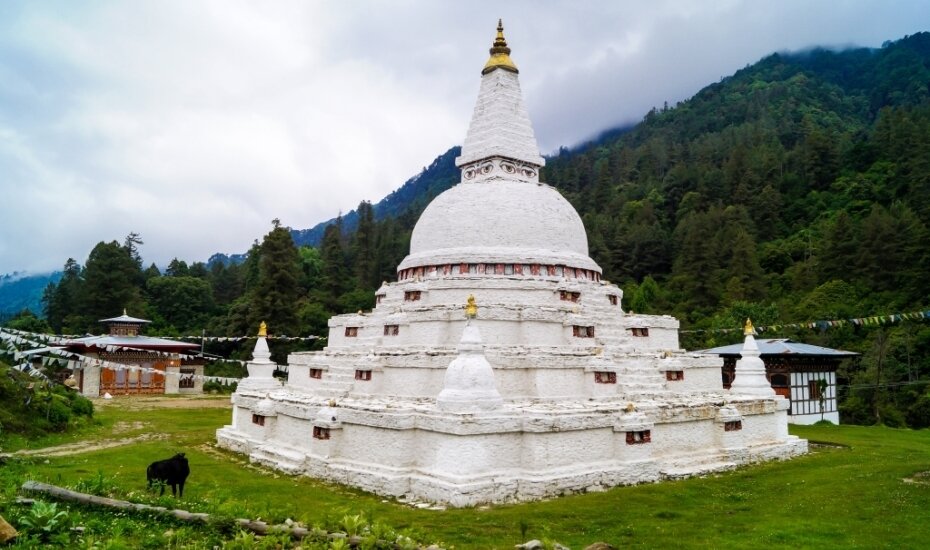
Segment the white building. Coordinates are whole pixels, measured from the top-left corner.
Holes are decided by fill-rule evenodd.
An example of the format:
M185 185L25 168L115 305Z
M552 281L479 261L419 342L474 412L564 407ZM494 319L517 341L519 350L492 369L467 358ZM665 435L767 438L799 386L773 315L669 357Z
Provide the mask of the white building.
M287 383L276 382L264 338L259 339L249 374L233 397L233 423L217 431L219 445L248 454L251 460L288 472L332 480L379 493L465 506L489 502L517 501L722 470L753 461L789 457L806 451L806 442L787 434L786 400L775 395L754 363L736 370L746 381L744 393L725 392L721 383L719 359L679 350L677 321L671 317L625 314L621 308L622 290L601 279L601 268L589 257L585 229L575 209L554 189L538 181L543 164L519 88L518 74L499 25L461 157L462 182L437 197L423 213L412 235L410 253L398 267L398 281L381 286L374 311L331 318L327 349L290 355Z
M760 356L765 365L766 375L774 391L789 400L788 421L795 424L812 424L825 419L838 425L840 421L838 409L836 371L842 361L860 355L853 352L794 342L786 338L765 338L758 341ZM734 344L700 351L696 353L719 356L723 359L722 376L723 387L728 390L734 375L734 368L742 350L742 345Z

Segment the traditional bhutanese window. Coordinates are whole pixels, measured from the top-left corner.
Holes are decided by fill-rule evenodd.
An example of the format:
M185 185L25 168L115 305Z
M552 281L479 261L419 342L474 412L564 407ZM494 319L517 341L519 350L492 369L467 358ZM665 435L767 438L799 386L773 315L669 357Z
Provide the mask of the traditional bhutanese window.
M191 389L195 387L195 370L191 368L183 368L179 370L181 376L179 379L179 389ZM145 376L143 373L143 379Z
M818 384L818 380L809 380L808 383L809 400L819 400L821 397L821 393L820 388Z
M384 336L397 336L399 333L399 325L384 325L384 330L383 332Z
M617 379L616 372L606 371L595 371L595 382L602 384L616 384Z
M560 300L566 301L577 302L579 301L581 294L580 292L564 291L560 291Z
M504 264L496 264L494 273L500 275L504 274L505 270Z
M309 377L315 379L321 379L322 377L322 369L315 368L311 368L310 370L309 368Z
M264 426L265 424L265 416L260 415L256 414L252 414L252 423L260 426Z
M345 327L345 337L357 337L358 335L358 327Z
M619 299L617 295L610 294L608 297L610 304L615 306L619 304Z
M518 275L522 275L523 273L523 264L513 264L513 273Z
M370 381L372 376L372 370L355 370L355 380L366 381Z
M385 294L376 294L376 305L381 303L383 299L385 296Z
M315 439L326 440L330 439L330 429L328 428L317 426L313 426L313 438Z
M738 431L742 429L742 424L741 420L737 420L733 421L728 421L724 423L724 429L726 432L733 431Z
M724 389L730 389L734 377L733 373L726 372L722 372L722 385Z
M404 301L419 301L421 298L421 291L417 290L415 291L405 291L404 296Z
M585 326L573 325L573 336L581 338L594 338L595 334L595 327L591 326Z
M645 444L651 442L651 430L643 430L641 431L630 431L626 432L626 442L628 445L639 444Z
M682 381L684 378L684 372L676 370L674 371L666 371L666 381Z
M648 328L631 328L631 332L634 337L647 337L649 336L649 332Z

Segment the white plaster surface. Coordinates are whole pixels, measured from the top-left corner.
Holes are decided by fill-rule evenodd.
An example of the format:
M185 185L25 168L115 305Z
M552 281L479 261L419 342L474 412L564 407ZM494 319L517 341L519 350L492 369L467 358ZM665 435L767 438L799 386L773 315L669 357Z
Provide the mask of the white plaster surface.
M464 506L528 500L724 470L755 461L788 458L807 451L807 443L787 434L787 400L775 396L761 371L767 392L755 391L756 364L736 368L746 391L723 391L718 359L684 352L678 344L678 321L668 316L627 314L610 296L622 297L622 291L612 283L544 274L456 273L452 277L427 268L421 278L382 284L374 311L332 317L326 350L291 354L287 384L270 384L270 366L258 356L249 365L250 374L233 396L233 421L216 432L219 446L248 454L251 461L287 472L332 480L386 495ZM534 182L532 170L542 164L514 74L497 69L486 75L459 164L467 181L438 196L424 212L412 235L411 252L399 268L476 262L560 264L601 271L589 257L584 227L575 210L554 189ZM469 294L477 299L477 317L467 322L463 309ZM742 429L725 432L726 420L740 419ZM669 370L684 372L682 381L667 381ZM398 325L397 336L384 336L384 325ZM265 426L253 424L251 414L265 414ZM405 291L420 291L420 300L406 301ZM326 429L327 438L314 437L314 428ZM634 336L632 328L647 329L648 336ZM578 330L574 327L593 327L594 335ZM319 369L321 378L310 378L310 369Z
M540 166L544 165L544 160L540 155L533 128L524 104L517 74L504 70L494 70L482 76L479 94L465 141L462 148L461 156L456 159L456 165L462 167L470 163L484 159L500 156Z
M566 265L601 272L599 266L589 258L587 238L582 221L568 201L554 188L544 184L502 180L485 183L461 183L447 190L434 199L422 214L411 236L410 254L399 264L398 269L429 265L468 263L510 263Z

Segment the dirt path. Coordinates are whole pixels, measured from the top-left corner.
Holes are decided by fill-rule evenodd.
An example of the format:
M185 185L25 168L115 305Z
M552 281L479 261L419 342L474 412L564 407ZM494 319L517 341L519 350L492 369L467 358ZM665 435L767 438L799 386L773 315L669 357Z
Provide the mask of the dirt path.
M110 408L118 408L128 410L144 410L164 408L183 409L212 408L231 408L230 396L216 395L211 395L180 397L156 396L117 396L111 399L96 398L92 400L95 408L101 409Z
M0 456L9 457L55 457L68 456L88 452L112 448L127 445L144 441L151 441L169 438L167 434L144 434L139 436L117 439L110 439L91 441L84 441L37 449L32 449L22 450L11 453L6 453Z
M36 449L25 449L9 453L0 453L0 458L17 457L57 457L73 455L128 445L141 442L168 439L168 434L148 433L132 437L119 437L119 434L146 428L147 423L140 421L132 422L117 422L112 429L113 438L88 441L83 441ZM113 408L136 411L165 408L178 409L231 408L229 396L206 395L202 396L171 397L161 396L120 396L109 399L93 399L94 407L99 410Z

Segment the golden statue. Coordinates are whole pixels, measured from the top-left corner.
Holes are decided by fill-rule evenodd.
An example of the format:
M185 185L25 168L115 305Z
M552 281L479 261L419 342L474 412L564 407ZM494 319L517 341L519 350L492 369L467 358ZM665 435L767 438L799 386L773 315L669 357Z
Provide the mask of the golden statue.
M751 321L748 317L747 319L744 328L744 335L751 335L755 334L755 332Z
M263 320L260 324L258 335L260 337L266 337L267 335L267 326L266 324Z
M476 318L478 308L475 299L473 295L469 295L467 299L467 304L465 307L465 313L467 318L472 319Z

